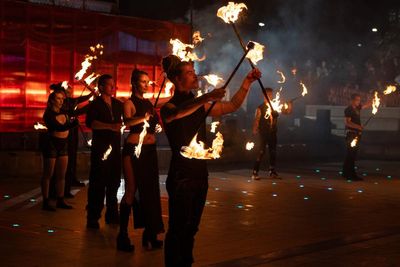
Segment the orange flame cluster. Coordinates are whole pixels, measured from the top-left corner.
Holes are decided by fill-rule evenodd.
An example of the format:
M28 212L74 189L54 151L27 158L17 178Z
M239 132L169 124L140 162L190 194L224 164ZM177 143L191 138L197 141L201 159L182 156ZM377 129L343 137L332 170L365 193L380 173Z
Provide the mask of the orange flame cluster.
M143 144L144 138L146 136L147 132L147 127L148 129L150 125L149 124L145 119L144 122L143 128L142 132L139 135L139 141L137 145L135 146L135 150L134 152L136 157L139 158L139 157L141 153L141 149Z
M232 23L236 22L239 17L239 15L243 9L247 9L247 7L244 3L240 3L228 2L228 5L224 6L218 9L217 14L217 16L221 18L226 23Z
M300 84L302 87L302 93L301 93L303 97L307 94L308 94L308 92L307 88L303 82L300 82Z
M380 98L378 97L378 93L379 92L375 91L373 100L372 101L372 114L374 114L375 115L378 111L378 109L380 105Z
M258 62L263 59L263 54L265 47L265 46L259 43L252 41L255 45L254 48L250 50L246 56L246 58L250 59L251 60L253 64L257 65L257 61Z
M250 151L251 150L253 149L255 145L254 142L247 142L246 145L246 150Z
M47 127L39 122L36 122L34 125L34 129L37 130L47 130Z
M100 44L95 45L97 46L91 46L90 49L90 54L85 55L85 59L84 60L81 64L81 68L75 75L75 79L79 81L83 78L89 68L92 64L92 62L98 58L98 55L102 55L104 46Z
M288 108L288 106L285 102L285 104L282 104L280 101L280 92L282 89L282 87L278 93L277 91L275 98L270 101L273 108L273 110L278 111L276 112L281 113L283 108ZM266 112L264 116L265 119L269 119L272 113L272 111L268 103L266 103L267 107Z
M221 123L218 121L213 122L211 124L211 128L210 132L213 133L217 132L216 131L217 126Z
M207 75L203 76L207 81L209 84L215 87L219 84L223 82L224 80L220 77L218 75L212 74Z
M223 145L224 141L223 136L220 132L217 132L216 136L212 143L212 147L210 148L205 148L205 144L201 141L197 141L197 136L198 134L195 135L188 146L183 146L181 149L181 155L187 158L192 159L215 159L220 158L223 149Z
M285 75L281 71L277 70L277 73L281 76L281 80L277 81L277 83L281 83L279 84L285 83L286 79Z
M388 95L396 91L396 86L392 85L388 85L387 87L383 92L384 95Z
M172 46L172 54L178 57L183 61L202 61L206 58L205 57L199 58L195 52L193 52L193 50L195 46L192 44L186 44L182 42L178 39L170 39L170 43Z
M352 141L350 144L351 147L356 147L358 143L358 136L356 136Z
M112 151L112 148L111 143L108 148L104 153L102 158L102 162L103 161L107 160L109 156Z

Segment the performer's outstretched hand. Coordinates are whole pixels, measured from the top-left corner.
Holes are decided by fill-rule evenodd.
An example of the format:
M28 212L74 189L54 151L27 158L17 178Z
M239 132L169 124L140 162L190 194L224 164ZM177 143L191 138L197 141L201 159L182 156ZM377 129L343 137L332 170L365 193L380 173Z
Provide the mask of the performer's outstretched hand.
M262 74L259 70L259 69L256 68L252 70L247 74L246 78L249 82L253 82L258 79L261 78Z

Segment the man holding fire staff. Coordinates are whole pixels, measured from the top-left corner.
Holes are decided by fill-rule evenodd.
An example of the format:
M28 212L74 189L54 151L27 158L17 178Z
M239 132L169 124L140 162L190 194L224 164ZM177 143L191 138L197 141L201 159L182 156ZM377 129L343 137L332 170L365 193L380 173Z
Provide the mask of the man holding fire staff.
M211 92L196 98L191 90L198 88L198 78L191 62L180 61L177 57L172 55L163 59L163 67L167 74L168 78L175 86L175 95L161 108L161 115L172 152L172 157L166 184L169 197L169 226L165 241L165 263L166 267L192 266L193 260L192 252L194 244L194 237L197 232L206 199L208 187L208 175L207 164L205 160L184 158L180 153L182 146L187 146L198 131L197 141L205 142L206 133L205 122L206 109L211 106L210 101L217 101L209 116L219 116L233 112L239 108L247 95L251 84L262 75L258 69L252 70L245 78L240 88L234 95L230 101L221 101L226 92L224 88L216 89Z

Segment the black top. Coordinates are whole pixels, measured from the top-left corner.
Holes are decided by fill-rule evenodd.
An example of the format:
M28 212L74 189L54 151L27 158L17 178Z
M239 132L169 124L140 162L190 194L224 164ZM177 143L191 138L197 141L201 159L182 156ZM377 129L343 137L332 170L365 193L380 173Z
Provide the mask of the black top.
M350 118L352 123L356 124L361 126L361 119L360 114L362 107L360 104L358 107L354 108L351 105L347 107L344 112L346 118ZM346 129L356 131L358 131L358 129L356 129L349 127L346 126Z
M259 119L259 128L260 132L264 133L265 132L272 132L277 131L277 123L278 117L276 116L269 115L271 116L266 119L265 116L267 110L267 106L265 103L260 105L259 104L258 108L261 113L261 115Z
M44 113L43 118L45 124L48 130L48 133L57 132L61 132L66 131L76 126L77 124L77 120L68 116L64 111L56 112L53 109L47 108ZM66 117L66 123L64 124L60 124L55 117L59 115L65 115Z
M163 119L164 127L172 152L172 158L170 166L169 175L172 179L207 179L208 175L207 164L206 160L190 159L183 157L180 153L182 146L188 146L196 133L198 133L197 140L205 142L206 140L206 128L204 122L198 132L199 124L204 120L205 112L204 105L188 116L174 120L170 123L166 123L165 120L166 111L164 107L161 108L161 118ZM187 94L183 94L177 91L176 90L174 95L168 102L178 107L178 106L187 101L195 98L192 93Z
M98 97L90 103L88 109L86 117L86 124L89 128L94 120L104 123L122 123L123 110L123 106L122 102L112 97L112 102L111 107L100 97ZM120 146L121 140L121 132L104 129L100 130L93 130L92 139L92 151L99 151L103 153L106 150L110 144L116 147Z
M150 127L147 129L147 133L154 134L156 126L159 121L158 115L157 114L153 106L149 100L143 98L139 98L134 95L132 95L131 100L134 106L135 106L136 112L134 116L143 117L144 117L146 113L149 113L154 115L150 118L149 123ZM143 129L143 124L145 123L139 123L141 124L134 125L130 127L130 133L140 133Z

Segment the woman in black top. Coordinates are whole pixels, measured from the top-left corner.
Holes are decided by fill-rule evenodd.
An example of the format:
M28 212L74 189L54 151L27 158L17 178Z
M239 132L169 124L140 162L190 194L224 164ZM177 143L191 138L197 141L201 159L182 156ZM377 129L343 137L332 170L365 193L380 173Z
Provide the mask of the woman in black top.
M43 116L43 119L48 130L42 147L43 157L43 175L41 184L43 199L43 210L55 211L54 207L49 204L49 187L51 176L55 173L56 179L57 203L56 208L70 209L73 207L65 203L64 199L64 187L65 175L68 162L68 154L67 141L70 128L75 127L77 123L75 119L70 117L61 109L64 101L64 93L60 90L54 90L49 96L46 110Z
M130 242L127 232L127 228L131 206L133 206L135 228L145 228L142 239L143 246L147 249L156 249L162 247L162 241L157 240L157 234L164 232L164 228L162 220L160 195L158 166L156 144L155 129L158 122L158 116L151 102L142 96L147 92L149 84L149 78L146 72L138 70L134 70L131 77L132 93L131 98L124 103L124 115L125 125L130 128L130 132L125 141L123 149L123 170L125 181L125 192L120 205L120 232L117 239L117 249L125 251L133 251L133 246ZM138 144L145 121L149 123L139 157L135 156L135 148ZM139 197L136 200L135 195Z

